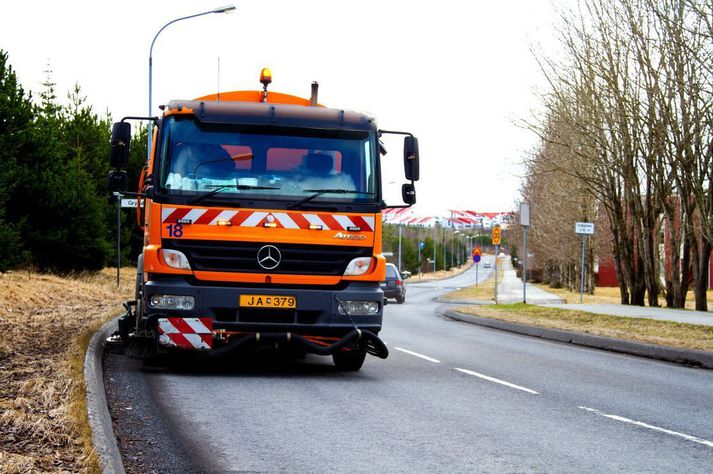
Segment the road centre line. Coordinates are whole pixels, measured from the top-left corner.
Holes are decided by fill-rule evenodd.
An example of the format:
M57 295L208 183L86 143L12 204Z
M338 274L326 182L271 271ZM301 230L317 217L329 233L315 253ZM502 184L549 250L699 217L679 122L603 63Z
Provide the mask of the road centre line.
M421 354L399 347L394 347L394 349L398 350L405 353L409 354L413 356L418 357L431 362L435 363L439 363L442 362L438 360L425 355Z
M483 379L489 381L503 385L535 395L539 395L539 393L531 389L514 384L495 378L469 370L460 368L455 368L457 371Z
M710 447L713 447L713 441L707 440L690 435L670 430L630 419L616 415L608 414L595 409L581 406L577 408L594 413L607 418L638 426L667 434Z

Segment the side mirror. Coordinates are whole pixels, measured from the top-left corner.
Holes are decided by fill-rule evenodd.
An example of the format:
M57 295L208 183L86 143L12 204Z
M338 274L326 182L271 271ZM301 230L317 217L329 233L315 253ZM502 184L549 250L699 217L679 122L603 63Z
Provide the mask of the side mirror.
M109 183L108 185L110 192L123 192L127 190L128 184L128 177L126 171L120 170L112 170L109 174Z
M402 184L402 198L404 202L409 205L412 205L416 203L416 195L415 186L412 184Z
M413 181L419 181L419 159L418 138L411 136L407 136L404 140L404 166L406 179Z
M127 122L118 122L113 124L111 138L110 165L114 168L125 168L128 164L131 136L131 125Z

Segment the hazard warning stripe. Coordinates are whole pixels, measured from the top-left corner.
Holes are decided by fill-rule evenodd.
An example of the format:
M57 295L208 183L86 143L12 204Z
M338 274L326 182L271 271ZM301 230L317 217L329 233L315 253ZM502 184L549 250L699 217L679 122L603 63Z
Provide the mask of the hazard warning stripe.
M186 349L211 349L212 345L212 318L158 318L159 343L165 346Z
M308 229L312 226L318 226L325 230L348 230L357 228L361 231L374 231L374 216L369 216L334 214L295 213L281 212L247 211L238 211L214 209L196 209L163 207L162 212L162 222L168 224L174 224L181 220L200 225L216 225L221 221L229 221L233 226L250 227L260 227L267 223L275 224L277 228L296 229Z
M164 223L172 223L170 224L176 223L180 219L190 212L190 209L185 208L181 209L165 209L164 207L163 212L164 217L163 220ZM170 211L168 210L172 211L166 217L166 211Z
M195 224L209 224L220 215L222 211L216 209L212 209L207 211L201 216L194 221Z

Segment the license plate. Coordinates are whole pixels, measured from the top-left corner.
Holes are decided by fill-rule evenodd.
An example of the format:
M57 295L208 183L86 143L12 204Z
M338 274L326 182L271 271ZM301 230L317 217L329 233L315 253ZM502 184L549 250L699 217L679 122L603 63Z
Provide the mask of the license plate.
M292 309L296 308L296 298L291 296L261 295L240 295L239 302L241 307L273 308L286 309Z

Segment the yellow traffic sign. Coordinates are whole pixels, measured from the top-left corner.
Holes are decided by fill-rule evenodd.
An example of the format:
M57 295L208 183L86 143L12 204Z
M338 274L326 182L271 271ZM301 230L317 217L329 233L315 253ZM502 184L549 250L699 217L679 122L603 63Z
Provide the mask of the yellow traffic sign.
M499 226L495 226L492 230L492 244L495 245L500 245L501 241L501 230Z
M481 251L479 247L476 246L473 250L473 252L472 252L474 256L477 255L481 255Z

